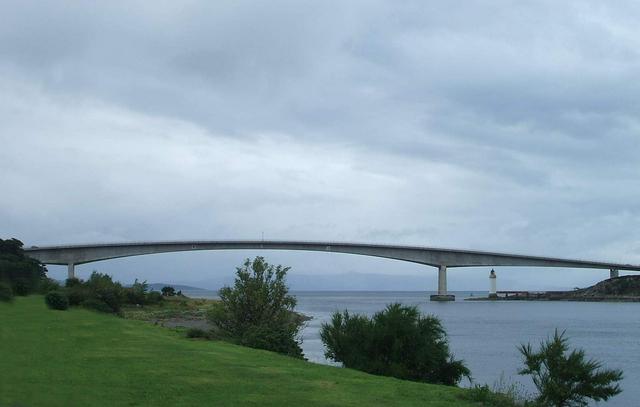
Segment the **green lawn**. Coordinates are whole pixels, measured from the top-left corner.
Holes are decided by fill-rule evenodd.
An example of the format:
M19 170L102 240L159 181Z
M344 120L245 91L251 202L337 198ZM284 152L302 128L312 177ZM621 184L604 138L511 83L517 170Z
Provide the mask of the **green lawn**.
M466 390L455 388L409 382L374 376L351 370L313 364L264 351L240 347L225 343L185 339L181 333L140 321L128 320L84 310L54 311L46 309L42 296L18 298L11 304L0 303L0 406L125 406L129 405L174 406L235 406L239 405L274 406L457 406L474 405L459 398Z

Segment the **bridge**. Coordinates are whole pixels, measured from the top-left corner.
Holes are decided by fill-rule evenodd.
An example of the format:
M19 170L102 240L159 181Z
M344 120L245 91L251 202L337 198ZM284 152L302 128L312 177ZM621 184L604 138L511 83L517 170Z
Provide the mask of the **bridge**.
M431 300L444 301L454 300L454 296L447 293L447 268L484 266L488 267L509 266L580 268L602 269L610 271L610 278L617 277L619 270L640 271L640 265L623 264L581 260L479 251L412 246L331 242L287 241L178 241L114 243L55 246L25 248L25 253L45 264L68 265L68 277L72 279L75 275L74 266L78 265L98 261L125 257L182 251L250 249L265 250L296 250L341 253L361 255L385 258L416 263L438 268L438 294L431 296Z

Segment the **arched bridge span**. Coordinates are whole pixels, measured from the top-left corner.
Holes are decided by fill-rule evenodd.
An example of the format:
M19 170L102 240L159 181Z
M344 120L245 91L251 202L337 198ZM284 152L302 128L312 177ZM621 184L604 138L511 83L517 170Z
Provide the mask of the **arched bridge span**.
M182 241L114 243L37 247L33 246L24 250L28 255L46 264L68 265L69 277L74 277L75 265L116 258L171 252L205 250L257 249L274 250L297 250L344 253L386 258L422 264L438 268L438 294L435 299L453 299L453 296L447 294L446 277L447 268L481 266L524 266L609 269L611 278L617 276L619 270L640 271L640 265L612 263L504 253L411 246L334 242L280 241Z

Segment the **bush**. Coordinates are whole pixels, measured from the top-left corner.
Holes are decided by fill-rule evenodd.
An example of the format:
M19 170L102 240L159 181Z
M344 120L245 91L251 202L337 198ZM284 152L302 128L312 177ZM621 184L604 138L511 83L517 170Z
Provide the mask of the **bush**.
M623 379L623 372L619 370L612 370L602 369L602 364L595 360L585 360L585 352L581 350L573 350L567 356L568 348L568 339L556 330L553 338L542 342L538 352L534 352L530 344L520 346L519 349L524 358L525 367L518 372L522 375L530 374L539 393L536 401L542 406L588 406L588 398L597 401L605 401L618 394L622 391L617 382Z
M0 281L0 302L11 302L13 299L13 292L10 285L4 282Z
M141 283L136 279L134 283L131 287L124 288L125 298L126 303L134 305L142 305L146 304L148 285L145 281Z
M16 239L0 240L0 281L5 281L11 286L12 292L16 295L28 295L35 292L39 289L42 279L46 278L46 268L38 261L25 255L22 242Z
M83 305L88 308L102 312L119 314L121 310L122 305L126 303L135 305L156 304L163 300L161 294L157 292L147 292L148 286L146 282L140 282L136 279L133 286L125 288L119 282L114 282L111 276L94 271L86 282L75 278L67 279L65 285L65 289L71 306Z
M61 290L61 288L60 284L56 281L52 279L48 278L44 278L41 282L39 290L41 294L47 294L48 292Z
M504 392L497 391L486 385L476 385L467 392L464 396L465 399L480 403L484 406L501 407L516 407L526 405L532 405L525 400L520 402L518 395L510 391Z
M13 288L15 294L19 296L26 296L30 294L34 289L33 285L34 286L38 284L39 283L31 283L25 280L16 280L18 281L14 281Z
M161 289L162 296L175 296L176 294L175 289L172 287L170 286L166 286Z
M187 338L202 338L209 339L210 337L209 332L203 329L199 328L189 328L186 334Z
M76 306L81 305L89 297L87 289L81 285L76 285L65 289L71 306Z
M65 283L65 287L67 288L71 288L75 287L80 286L83 284L81 280L77 278L73 277L74 278L70 278L66 279Z
M234 287L224 287L219 292L221 301L213 306L208 314L209 319L219 331L220 336L245 346L269 350L295 357L302 358L302 350L300 346L299 333L304 323L293 312L297 300L288 294L288 288L285 283L285 279L288 267L270 265L261 257L257 257L252 261L247 258L242 267L237 268Z
M82 306L89 309L105 313L117 313L110 305L103 301L99 299L94 298L90 298L83 301Z
M79 279L74 277L75 278L69 278L65 280L65 291L67 295L69 300L70 306L78 306L82 304L89 296L88 291L83 285L83 281Z
M161 293L156 291L151 291L146 294L146 296L145 303L148 304L152 305L162 303L163 300L164 302L164 299Z
M66 310L69 306L69 302L67 297L65 293L60 291L52 291L45 295L45 302L50 309L61 310Z
M123 288L119 283L113 281L111 276L94 271L88 280L83 285L86 290L88 297L84 302L86 306L87 299L93 299L107 304L112 313L120 313L121 306L124 301L125 295ZM93 309L101 310L102 307Z
M402 379L448 385L455 385L464 377L470 377L469 370L462 361L454 359L449 350L446 333L438 318L434 316L423 317L415 306L406 306L397 303L389 305L371 318L362 315L352 315L347 311L334 313L330 324L324 323L321 328L321 338L326 348L325 356L348 367L379 375L390 376Z

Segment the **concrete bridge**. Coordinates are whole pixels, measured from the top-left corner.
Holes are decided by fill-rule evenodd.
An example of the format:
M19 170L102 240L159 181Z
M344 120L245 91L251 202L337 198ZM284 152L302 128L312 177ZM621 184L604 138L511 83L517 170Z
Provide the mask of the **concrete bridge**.
M264 241L187 241L115 243L38 247L25 248L26 254L46 264L67 265L69 279L75 276L74 269L75 265L116 258L171 252L205 250L257 249L274 250L297 250L344 253L386 258L428 265L438 269L438 294L431 297L432 300L447 301L455 298L447 292L447 268L481 266L489 267L504 266L583 268L604 269L610 271L610 277L617 277L619 270L640 271L640 265L622 264L592 261L478 251L409 246L330 242L282 241Z

